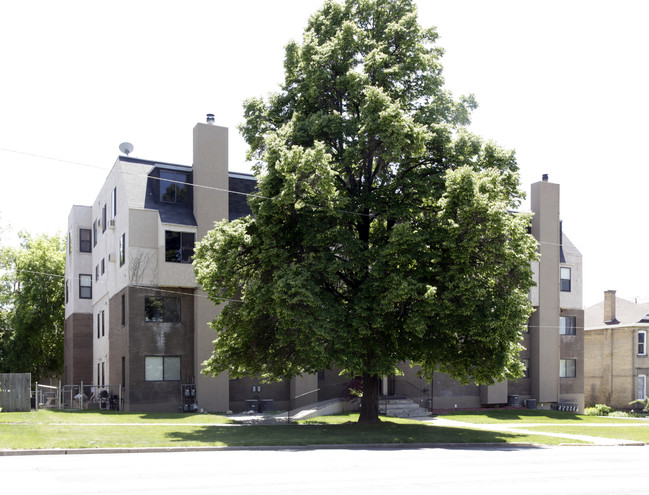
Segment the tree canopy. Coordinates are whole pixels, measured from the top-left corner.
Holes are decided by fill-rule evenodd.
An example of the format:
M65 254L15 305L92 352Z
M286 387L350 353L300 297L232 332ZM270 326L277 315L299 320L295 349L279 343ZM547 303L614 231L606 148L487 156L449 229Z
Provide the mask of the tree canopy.
M285 80L279 93L246 101L242 133L250 147L259 193L249 200L253 216L218 223L196 248L194 263L198 281L214 302L230 301L212 323L217 332L213 357L206 363L205 372L216 374L228 370L233 377L258 375L275 380L339 366L352 376L362 376L364 385L360 421L378 421L377 391L379 377L393 373L399 363L407 360L419 365L426 376L439 369L464 382L470 379L480 383L521 376L522 366L519 359L521 332L531 310L528 300L535 243L527 231L529 215L513 214L521 199L515 155L466 131L471 111L477 106L472 96L456 98L444 87L436 30L419 26L415 5L409 0L349 0L342 4L329 1L311 17L301 42L286 45Z
M64 357L64 289L63 280L65 264L65 241L63 237L43 235L33 237L26 233L20 233L20 247L5 247L0 250L0 354L0 372L31 373L34 380L54 376L62 376Z

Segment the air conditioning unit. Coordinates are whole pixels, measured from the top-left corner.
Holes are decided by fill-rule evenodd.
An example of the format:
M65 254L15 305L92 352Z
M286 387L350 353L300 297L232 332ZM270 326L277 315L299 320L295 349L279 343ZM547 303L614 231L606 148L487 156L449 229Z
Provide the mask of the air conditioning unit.
M115 221L116 220L113 219L109 220L109 227L112 229L116 228L115 227Z

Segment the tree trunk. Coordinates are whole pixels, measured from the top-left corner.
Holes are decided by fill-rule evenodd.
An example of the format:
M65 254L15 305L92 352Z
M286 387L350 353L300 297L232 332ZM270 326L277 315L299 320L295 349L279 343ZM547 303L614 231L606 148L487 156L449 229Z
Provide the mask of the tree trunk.
M365 424L375 424L380 423L378 402L379 394L378 389L380 382L380 377L377 375L370 375L364 372L363 377L363 394L361 400L361 408L358 422Z

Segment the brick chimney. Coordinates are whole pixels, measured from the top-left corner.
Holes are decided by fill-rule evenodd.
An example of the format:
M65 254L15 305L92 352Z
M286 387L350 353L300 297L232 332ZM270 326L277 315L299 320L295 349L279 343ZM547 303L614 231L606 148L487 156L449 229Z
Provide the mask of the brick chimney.
M616 290L608 290L604 292L604 324L618 324L619 322L616 317Z

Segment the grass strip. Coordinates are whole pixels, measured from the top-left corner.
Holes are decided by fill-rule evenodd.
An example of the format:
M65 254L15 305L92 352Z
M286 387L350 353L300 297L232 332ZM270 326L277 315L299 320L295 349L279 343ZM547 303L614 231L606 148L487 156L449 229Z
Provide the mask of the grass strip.
M468 423L481 424L516 423L524 424L529 423L550 423L573 424L649 424L649 421L645 419L637 419L589 416L567 412L547 410L503 409L486 410L475 411L462 411L439 414L439 417Z
M25 412L6 412L0 413L0 424L16 424L20 423L29 424L78 424L82 423L97 424L154 423L193 424L233 424L232 420L225 416L216 414L166 413L139 413L108 411L61 411L41 409L37 411Z
M616 426L612 427L592 425L549 426L535 426L526 429L533 431L553 433L567 433L577 435L584 435L596 437L634 441L645 443L649 443L649 425L645 424L638 425Z
M526 443L552 445L566 442L561 439L536 435L496 432L473 429L436 426L415 421L387 418L379 425L361 425L353 422L357 417L353 415L332 416L313 420L306 424L262 425L226 425L191 423L186 421L199 421L207 415L172 415L98 414L61 413L48 411L45 415L28 413L26 418L18 413L1 413L3 421L0 425L0 449L45 449L167 447L262 446L281 446L399 444L423 443L428 444L453 443L459 444L474 443ZM12 422L7 421L7 416L14 415ZM79 420L80 416L86 419L88 424ZM176 419L173 425L165 424Z

